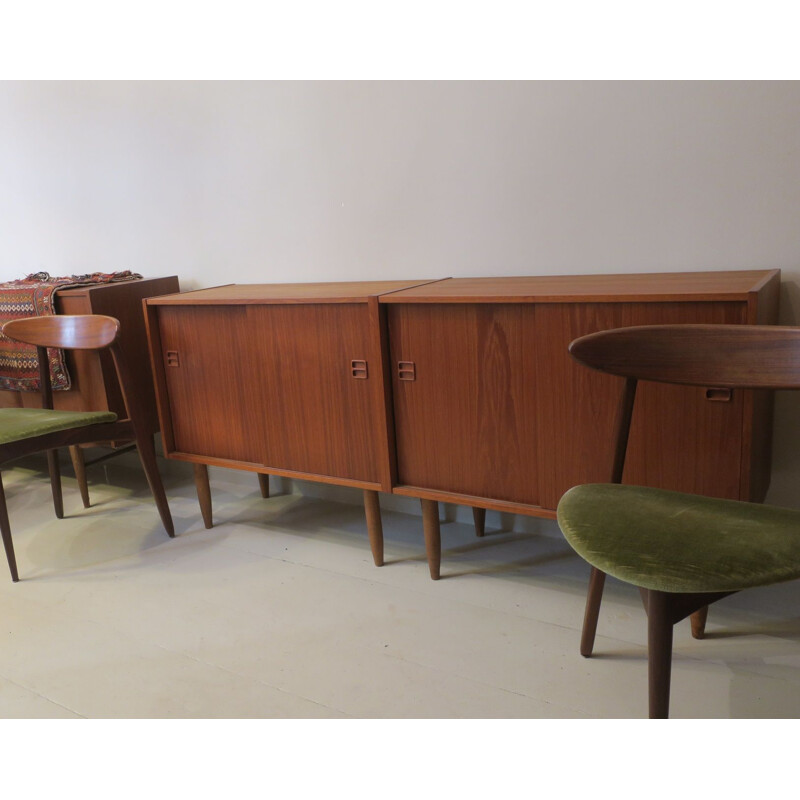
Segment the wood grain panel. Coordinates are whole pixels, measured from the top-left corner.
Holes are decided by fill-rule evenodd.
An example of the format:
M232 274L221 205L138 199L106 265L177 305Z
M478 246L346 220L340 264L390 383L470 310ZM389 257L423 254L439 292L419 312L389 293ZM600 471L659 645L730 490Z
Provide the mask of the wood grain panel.
M252 337L248 327L245 307L174 307L157 307L158 321L173 445L176 451L263 465L263 420L267 411L258 381L253 380L254 368L246 344Z
M466 305L389 305L389 322L399 484L530 504L538 503L537 483L534 336L534 307L529 305L502 305L474 304ZM416 378L413 382L398 379L397 362L410 361L416 365Z
M602 274L590 275L453 278L402 290L381 297L380 303L494 303L529 302L538 303L591 302L698 301L745 301L752 298L769 284L778 285L781 271L751 270L684 273L649 273L606 275Z
M225 304L229 305L250 304L260 305L274 303L281 304L288 303L307 304L368 302L369 298L385 293L389 293L429 282L425 280L399 280L393 281L333 282L325 283L271 284L231 284L162 297L152 301L154 305L186 305Z
M173 277L119 283L66 291L62 302L66 302L71 293L86 295L93 314L103 314L117 318L121 325L119 344L131 374L131 378L141 402L142 414L148 434L156 432L159 428L152 374L146 351L146 333L142 302L143 298L178 291L178 278ZM123 406L121 391L109 353L100 353L102 372L109 408L115 411Z
M386 434L376 413L382 390L382 376L372 333L369 326L370 316L368 303L336 304L274 305L252 305L244 307L252 337L249 358L255 366L254 374L264 398L264 463L269 467L361 481L381 482L378 456ZM353 377L351 366L353 360L367 361L367 379Z
M592 371L569 358L566 348L573 339L598 330L644 324L713 323L737 324L746 322L746 303L675 303L557 304L537 308L537 368L540 387L548 379L550 388L542 393L537 407L540 434L539 467L542 506L554 509L563 493L572 486L588 482L606 482L610 477L613 449L612 435L614 416L624 379ZM624 482L733 498L739 498L744 392L735 392L730 402L708 401L704 389L640 383L635 406Z
M377 297L371 297L368 306L368 323L372 346L371 361L378 367L381 383L380 390L373 386L373 395L375 399L376 429L377 442L376 458L381 477L381 489L389 493L397 482L397 463L391 376L392 372L389 348L388 320L386 307L379 305Z

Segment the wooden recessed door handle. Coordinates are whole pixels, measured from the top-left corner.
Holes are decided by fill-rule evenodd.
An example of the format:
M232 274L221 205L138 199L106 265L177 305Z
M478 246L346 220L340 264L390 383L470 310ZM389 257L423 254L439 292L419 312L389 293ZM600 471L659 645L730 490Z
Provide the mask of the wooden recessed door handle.
M351 361L351 374L353 378L362 379L368 379L368 374L367 361L356 359Z
M407 361L398 361L398 379L406 381L415 381L416 377L416 371L415 362Z
M179 367L180 365L179 355L178 351L172 350L168 350L165 354L165 359L167 367Z
M721 402L730 402L732 398L732 390L728 388L707 388L705 391L705 396L707 400Z

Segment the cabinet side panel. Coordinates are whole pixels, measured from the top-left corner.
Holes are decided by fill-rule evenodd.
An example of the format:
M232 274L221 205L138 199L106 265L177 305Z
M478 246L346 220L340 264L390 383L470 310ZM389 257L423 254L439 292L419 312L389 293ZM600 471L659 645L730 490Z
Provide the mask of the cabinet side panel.
M263 464L263 424L264 403L253 375L254 366L246 357L247 343L251 338L244 307L188 306L158 306L157 310L165 377L175 450L184 453L259 464Z
M372 345L372 361L379 372L376 376L380 379L380 388L373 388L377 421L376 442L376 458L381 478L382 490L389 493L397 482L396 440L394 426L394 417L392 397L391 367L389 349L387 311L386 307L379 305L378 298L374 297L369 300L369 322Z
M143 306L151 370L153 377L155 394L163 448L165 455L170 456L175 450L173 432L169 403L169 394L167 388L157 307L143 301Z
M367 482L381 482L381 471L378 467L379 436L384 437L376 410L383 386L380 360L376 360L367 303L251 305L246 309L251 329L259 331L253 341L253 361L257 363L258 382L266 403L264 412L265 442L264 464L268 467ZM366 363L365 374L360 368L353 374L353 361Z
M535 505L538 501L536 458L536 411L534 306L530 304L394 304L389 307L390 344L398 462L398 484ZM414 380L403 380L398 368L399 361L414 363Z
M147 351L147 341L142 299L148 297L179 291L178 279L173 277L116 283L86 288L91 311L87 313L108 315L117 318L120 323L120 345L133 380L133 390L139 393L148 433L155 433L159 428L153 379ZM101 357L105 387L109 407L118 413L124 413L124 402L110 354L104 353Z
M75 350L66 352L67 366L70 372L72 386L69 391L54 392L54 407L58 409L71 410L109 410L121 417L125 417L125 410L113 363L106 363L102 354L95 351L82 351ZM56 294L55 308L59 315L76 315L97 313L93 309L89 293L72 293ZM107 389L107 381L104 375L109 369L116 388L116 394L110 395ZM37 408L40 403L40 393L35 393ZM23 402L28 406L30 397Z
M613 421L624 380L588 369L571 359L566 348L574 338L600 330L631 325L697 323L740 324L746 322L744 303L677 303L557 304L539 307L539 386L547 379L552 380L550 390L542 393L539 404L541 505L554 509L563 493L573 485L610 480ZM643 382L639 383L623 482L738 499L740 495L742 424L745 392L734 392L729 403L706 400L705 388L672 386Z

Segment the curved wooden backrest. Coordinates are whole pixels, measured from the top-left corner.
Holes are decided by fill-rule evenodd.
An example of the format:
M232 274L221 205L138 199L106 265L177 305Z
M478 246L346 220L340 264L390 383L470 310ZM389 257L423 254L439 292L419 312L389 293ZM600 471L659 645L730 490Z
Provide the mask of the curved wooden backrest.
M103 349L115 342L119 333L120 325L117 319L108 316L96 315L56 315L15 320L5 323L2 327L2 331L8 338L42 347L66 349Z
M733 388L800 389L800 328L775 326L723 325L659 325L612 329L588 335L575 340L569 345L569 351L576 360L597 370L629 378L680 384Z

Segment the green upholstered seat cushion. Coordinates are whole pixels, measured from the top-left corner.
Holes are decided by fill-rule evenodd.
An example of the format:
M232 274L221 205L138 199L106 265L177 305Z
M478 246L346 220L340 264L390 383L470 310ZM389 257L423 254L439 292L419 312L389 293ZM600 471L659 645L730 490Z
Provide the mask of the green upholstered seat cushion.
M725 592L786 581L800 576L800 511L649 488L611 484L589 484L574 487L562 497L557 510L559 526L570 544L586 561L606 573L643 588L672 592Z
M0 409L0 445L58 431L116 421L117 415L112 412L76 412L42 409L14 408Z

